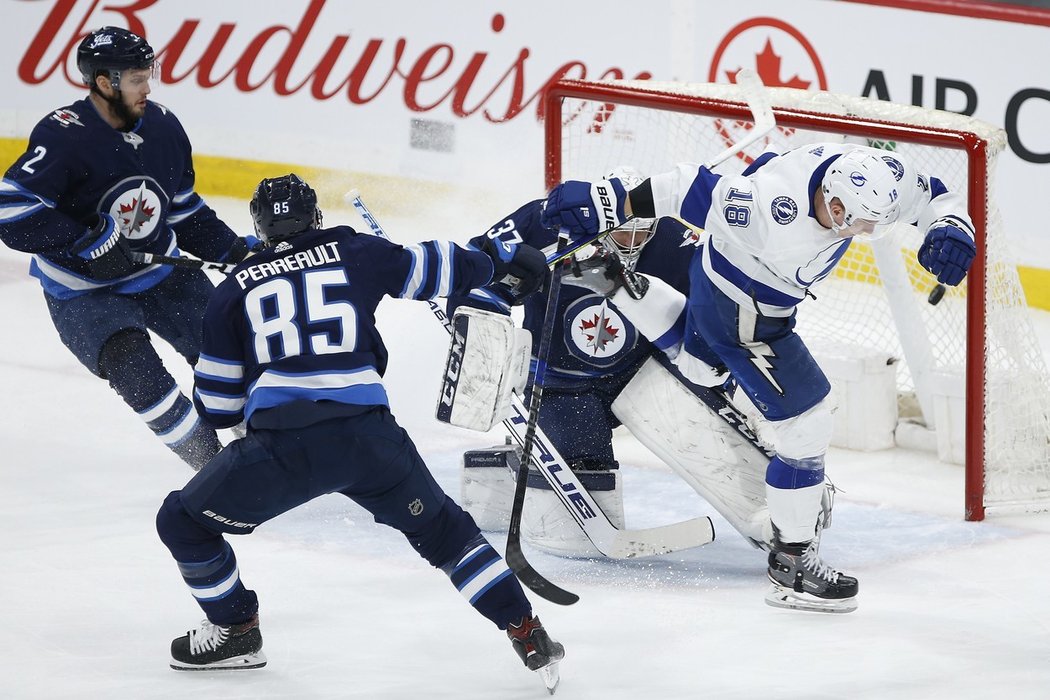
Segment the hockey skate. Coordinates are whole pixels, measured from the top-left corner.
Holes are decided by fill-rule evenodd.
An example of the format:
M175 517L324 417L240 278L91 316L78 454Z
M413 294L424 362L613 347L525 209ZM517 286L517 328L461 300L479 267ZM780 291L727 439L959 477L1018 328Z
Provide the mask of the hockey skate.
M205 619L197 630L191 630L184 636L174 639L171 645L171 668L178 670L206 671L215 670L259 668L266 665L266 658L262 651L262 642L258 614L250 620L239 625L227 626L215 625Z
M507 628L507 634L515 650L528 669L539 672L543 679L549 693L554 695L561 677L558 668L559 663L564 656L564 649L563 645L551 639L538 617L532 616L521 620L518 624L510 623Z
M776 607L820 612L845 613L854 611L857 607L858 582L856 578L842 574L823 562L818 555L819 536L807 544L792 545L776 542L768 558L768 576L772 585L765 598L767 604Z

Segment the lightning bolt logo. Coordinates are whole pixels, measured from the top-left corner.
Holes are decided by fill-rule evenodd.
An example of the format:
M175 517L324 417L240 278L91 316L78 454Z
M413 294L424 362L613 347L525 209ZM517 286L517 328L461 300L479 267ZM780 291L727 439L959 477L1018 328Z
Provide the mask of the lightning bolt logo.
M784 390L774 376L772 372L774 368L772 360L777 357L769 345L761 343L747 345L751 356L750 361L776 390L779 394L784 395Z

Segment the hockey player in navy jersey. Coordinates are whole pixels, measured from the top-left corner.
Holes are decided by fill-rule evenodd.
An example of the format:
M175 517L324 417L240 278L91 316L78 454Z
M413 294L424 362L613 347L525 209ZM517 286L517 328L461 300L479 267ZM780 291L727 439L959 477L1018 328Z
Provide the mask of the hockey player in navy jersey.
M611 405L655 348L615 306L586 286L583 274L570 274L563 277L538 424L615 526L624 527L621 481L612 445L612 432L620 423ZM689 228L668 217L657 222L648 220L612 236L627 261L638 270L661 278L684 295L688 289L688 264L695 250ZM527 504L523 511L522 534L529 543L554 553L571 556L598 556L597 552L543 480L530 479ZM487 238L554 250L558 231L540 225L541 200L527 203L470 243L480 247ZM472 289L468 295L451 295L447 304L450 317L461 304L508 314L513 298L504 287ZM508 511L514 484L510 472L502 469L484 493L472 494L472 507L483 513ZM534 349L544 322L546 301L540 294L524 301L523 326L532 333ZM464 477L469 485L471 460L506 459L507 450L498 448L491 453L467 453ZM634 173L626 168L618 174L625 179Z
M829 382L794 329L796 308L813 286L829 275L855 236L876 236L898 220L916 225L926 234L917 261L943 284L956 286L964 278L975 256L974 230L963 199L930 174L917 172L898 154L845 144L826 143L800 147L782 154L765 153L738 176L722 177L699 165L681 164L673 171L652 177L629 191L615 179L590 183L570 180L551 190L541 219L545 225L564 227L577 234L592 234L618 226L631 217L678 216L708 233L691 267L686 334L701 340L691 350L711 365L723 362L775 431L776 453L766 470L766 492L775 538L767 572L772 585L765 601L774 606L845 613L856 609L857 581L822 562L815 533L824 481L824 460L832 429Z
M202 271L134 263L130 251L177 255L180 248L209 260L238 261L256 241L238 238L195 193L190 141L174 113L148 99L157 65L152 47L142 38L121 28L107 27L89 33L77 48L77 64L89 93L85 98L52 112L33 128L27 150L7 171L0 185L0 239L9 247L32 254L29 273L39 279L58 337L92 373L104 379L171 450L197 470L221 448L214 430L201 423L189 399L183 395L150 342L149 331L171 344L192 365L198 358L203 310L213 286Z
M205 315L204 342L196 373L194 400L204 419L219 428L247 421L247 436L230 444L181 490L169 494L157 516L158 533L172 554L187 585L207 616L201 627L173 641L171 667L178 669L251 668L264 665L256 594L242 583L233 551L223 534L249 534L260 524L319 495L340 492L371 512L377 521L401 531L420 555L445 573L475 609L506 632L528 669L550 671L564 653L541 626L515 577L466 512L441 491L407 435L391 415L382 381L388 354L375 325L374 311L384 296L419 299L462 293L509 274L517 278L521 296L538 288L547 272L543 254L527 245L485 245L485 252L442 241L430 241L406 247L341 226L323 229L314 191L295 175L261 181L250 208L265 249L244 261L218 286Z
M771 549L773 536L766 500L764 477L769 457L764 445L746 439L719 415L735 389L725 364L709 365L690 351L696 340L685 335L685 298L689 288L689 265L697 251L699 232L671 216L658 219L635 218L610 234L603 243L580 252L563 276L538 422L541 429L615 526L625 528L622 483L612 441L614 429L623 425L712 505L745 539L761 549ZM507 445L465 453L462 473L464 504L486 529L505 528L514 486L513 470L521 456ZM562 556L589 557L601 555L543 479L529 478L521 534L533 546ZM541 224L542 199L527 203L471 242L479 246L488 238L509 242L524 242L547 251L555 250L558 232ZM514 299L500 284L448 298L450 317L461 304L507 314ZM544 324L545 299L535 295L525 300L523 325L537 338ZM631 167L621 167L609 175L631 188L643 180ZM633 279L644 279L645 299L635 300L620 284ZM823 524L828 523L834 493L829 486L822 501ZM687 450L674 437L682 432L691 432ZM617 274L610 266L630 271L630 275ZM512 469L492 469L501 464Z

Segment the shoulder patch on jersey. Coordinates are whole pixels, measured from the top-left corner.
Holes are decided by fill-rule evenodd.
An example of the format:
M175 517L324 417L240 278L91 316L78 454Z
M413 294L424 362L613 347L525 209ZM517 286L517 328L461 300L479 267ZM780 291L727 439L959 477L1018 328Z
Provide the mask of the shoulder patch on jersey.
M83 127L84 125L79 119L79 115L71 110L62 108L54 111L49 118L58 122L62 127L67 128L72 125L80 126Z
M918 186L925 192L930 192L930 185L928 181L925 177L920 174L917 177Z
M888 155L883 155L881 158L889 167L893 173L896 181L900 182L904 175L904 165L897 159Z
M154 105L159 108L161 112L166 116L170 111L167 107L160 103L151 100L150 102Z
M778 224L787 225L796 219L798 212L798 205L791 197L785 196L777 196L771 203L771 214L773 218Z

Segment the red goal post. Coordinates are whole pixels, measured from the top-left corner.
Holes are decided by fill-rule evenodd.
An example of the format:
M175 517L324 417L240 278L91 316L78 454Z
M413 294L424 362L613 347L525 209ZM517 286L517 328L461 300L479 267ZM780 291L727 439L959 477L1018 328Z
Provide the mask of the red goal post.
M764 150L782 150L811 142L848 140L898 151L920 170L943 180L952 191L964 191L976 230L977 258L965 282L934 306L926 302L935 282L914 260L922 233L902 224L873 250L855 242L834 276L814 289L819 301L801 305L799 315L799 333L811 348L827 347L833 353L875 350L890 354L898 364L897 379L901 421L928 431L942 461L965 462L965 518L981 521L988 506L1046 507L1050 497L1050 383L994 199L995 161L1006 145L1005 132L979 120L952 113L831 93L772 87L769 91L778 126L765 138L714 170L734 174ZM545 109L546 187L567 179L597 180L618 165L630 165L646 175L669 170L678 162L701 162L740 138L753 121L741 88L728 84L659 83L642 81L559 81L547 91ZM845 300L840 311L833 308L838 298Z

